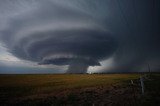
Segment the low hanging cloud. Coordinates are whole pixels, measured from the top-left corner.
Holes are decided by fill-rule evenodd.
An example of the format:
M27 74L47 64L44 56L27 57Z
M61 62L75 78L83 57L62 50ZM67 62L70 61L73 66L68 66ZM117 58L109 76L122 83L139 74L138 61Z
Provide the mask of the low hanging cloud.
M158 65L160 58L159 40L160 14L159 15L160 2L157 0L155 0L155 4L149 0L143 0L134 2L127 0L103 0L99 1L87 0L79 0L66 2L65 0L50 0L42 1L44 0L34 1L30 0L26 1L20 0L22 1L15 0L14 3L9 2L0 2L6 7L1 8L0 12L4 13L4 16L0 16L1 27L0 34L0 41L4 43L8 51L20 59L26 60L30 61L35 62L40 65L47 65L68 66L67 73L85 73L90 66L98 66L102 68L97 68L97 71L104 72L109 71L113 72L114 71L118 72L125 71L140 71L146 67L146 64L150 63L154 71L160 69ZM10 6L4 5L6 4L10 4ZM96 70L96 67L93 69Z
M2 40L6 45L9 51L18 58L36 62L40 65L54 64L55 65L69 65L67 72L72 73L86 73L89 66L100 66L99 61L106 59L114 53L117 47L117 42L110 32L108 31L100 24L93 18L87 14L68 8L58 5L56 5L50 2L46 2L40 5L39 8L33 10L19 15L10 20L9 27L2 31L2 37L1 35Z

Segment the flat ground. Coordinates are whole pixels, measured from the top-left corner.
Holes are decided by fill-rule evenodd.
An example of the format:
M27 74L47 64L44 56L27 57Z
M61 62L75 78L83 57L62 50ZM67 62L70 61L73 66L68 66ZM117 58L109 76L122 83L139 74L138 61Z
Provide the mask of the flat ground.
M53 75L47 74L45 75L0 75L0 104L3 105L60 105L87 105L91 106L95 105L95 106L99 105L103 106L104 105L111 106L138 105L146 105L150 106L150 105L154 106L155 105L160 104L160 91L159 93L160 85L160 74L152 74L150 77L143 75L145 80L145 93L143 96L141 93L140 81L139 80L140 74L94 74L90 75L86 74L59 74ZM131 84L131 80L135 83Z

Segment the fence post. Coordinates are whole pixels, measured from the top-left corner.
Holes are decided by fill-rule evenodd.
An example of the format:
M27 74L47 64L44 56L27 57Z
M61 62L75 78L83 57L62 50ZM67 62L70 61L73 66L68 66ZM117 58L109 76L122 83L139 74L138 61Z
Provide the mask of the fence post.
M140 80L141 84L142 94L144 94L144 81L142 76L140 76Z
M131 81L132 88L133 92L133 95L135 103L135 105L137 105L136 96L135 88L134 87L134 83L132 79Z

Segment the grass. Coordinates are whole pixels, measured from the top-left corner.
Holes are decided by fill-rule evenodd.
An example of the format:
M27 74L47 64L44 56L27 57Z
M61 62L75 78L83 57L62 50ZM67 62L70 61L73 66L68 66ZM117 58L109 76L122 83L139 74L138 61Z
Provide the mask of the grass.
M144 81L145 89L145 93L142 97L141 104L143 104L145 106L156 106L160 105L160 74L152 74L149 78L148 80Z
M58 90L71 89L88 87L97 86L102 86L100 85L106 86L110 84L121 82L127 80L138 78L139 75L135 74L122 74L124 75L117 74L113 74L105 75L101 74L97 75L97 74L90 75L84 74L86 75L80 74L66 74L49 75L45 74L47 75L0 75L0 89L9 92L16 92L14 93L22 92L23 94L24 90L26 94L30 94L39 93L46 91L49 93L49 92L53 92ZM7 91L8 90L10 91Z
M111 100L113 105L113 101L115 101L115 103L121 103L121 99L123 102L123 99L128 99L127 96L130 96L131 103L133 98L133 94L132 90L129 84L131 79L132 80L136 80L138 79L140 75L138 74L91 74L93 75L85 74L40 74L38 75L0 75L0 103L4 104L16 102L17 103L21 102L25 104L27 103L33 105L42 104L47 105L51 105L55 104L57 105L61 104L65 105L68 104L73 105L79 101L82 105L92 105L93 102L98 105L100 103L110 103ZM156 86L160 82L152 83L148 81L146 82L145 83L147 92L151 92L150 87L151 87L156 84ZM143 104L147 104L145 97L141 102ZM137 90L139 96L140 93L140 89L138 83L137 86L138 84ZM158 88L155 88L156 92L159 92L160 87L156 87ZM147 97L149 97L148 95L156 95L153 93L147 93ZM160 75L158 74L156 78L158 78ZM146 99L150 99L152 98L148 98ZM86 104L89 103L91 104ZM120 104L115 104L118 105Z

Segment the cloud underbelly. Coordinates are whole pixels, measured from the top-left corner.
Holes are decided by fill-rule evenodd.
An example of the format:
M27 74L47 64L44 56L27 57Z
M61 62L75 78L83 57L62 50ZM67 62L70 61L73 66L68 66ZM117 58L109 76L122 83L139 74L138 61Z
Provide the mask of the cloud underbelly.
M112 55L115 51L117 47L117 43L114 37L107 30L104 26L97 22L97 20L90 16L82 12L71 9L58 6L54 6L46 3L47 7L43 8L43 4L37 11L36 9L31 12L23 14L18 17L14 17L10 22L10 27L6 28L3 32L1 37L8 48L9 51L17 57L23 59L36 62L41 65L42 64L66 65L69 65L67 72L76 72L81 73L86 72L89 66L95 66L100 65L100 61L105 59Z

